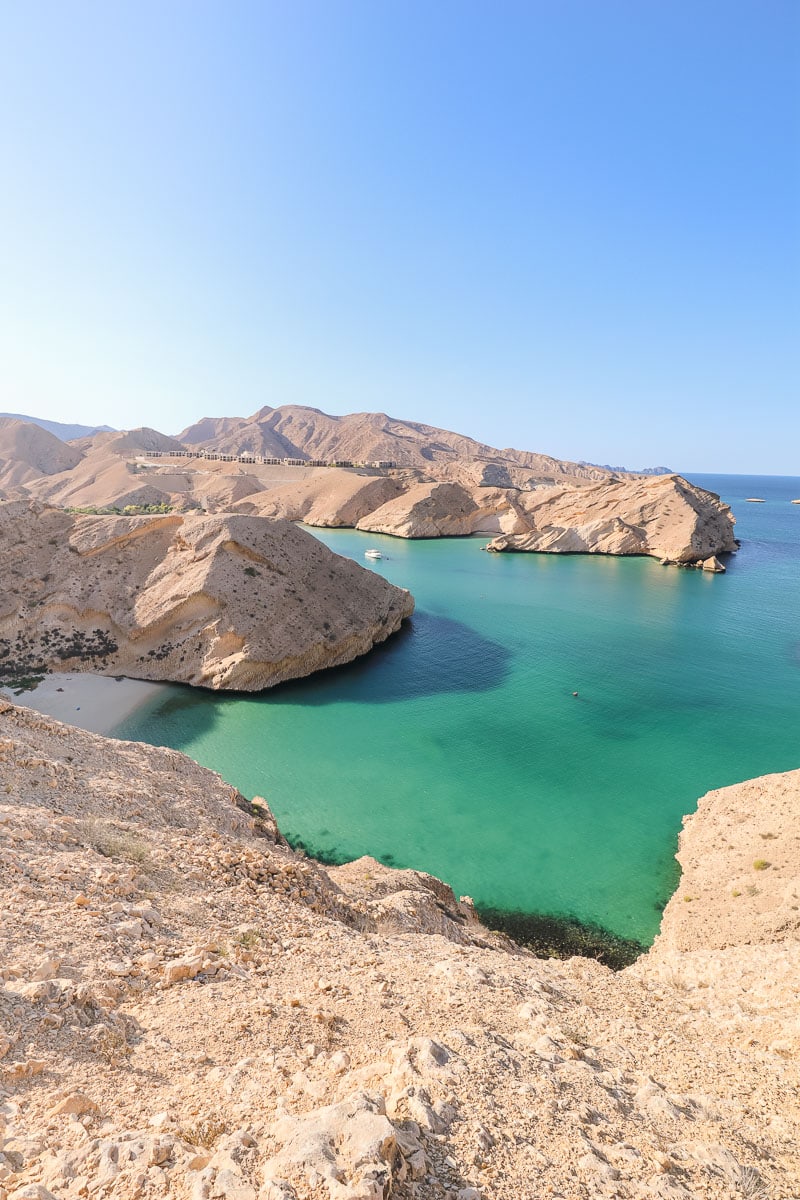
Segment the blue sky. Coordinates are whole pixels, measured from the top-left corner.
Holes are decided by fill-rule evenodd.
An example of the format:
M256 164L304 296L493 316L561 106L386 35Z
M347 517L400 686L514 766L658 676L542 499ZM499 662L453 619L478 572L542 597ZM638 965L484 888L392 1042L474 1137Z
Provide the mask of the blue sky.
M336 412L372 410L453 428L492 443L635 467L662 463L687 470L800 473L798 404L800 288L798 69L800 65L800 7L795 0L528 0L524 2L329 0L248 3L0 1L0 408L64 420L177 430L203 415L248 414L264 404L301 403Z

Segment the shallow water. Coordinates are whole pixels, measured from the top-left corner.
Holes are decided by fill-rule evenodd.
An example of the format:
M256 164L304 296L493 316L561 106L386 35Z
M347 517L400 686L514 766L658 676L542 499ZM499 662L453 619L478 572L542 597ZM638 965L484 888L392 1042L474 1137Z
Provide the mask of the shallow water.
M219 772L247 795L266 796L284 832L314 852L342 861L368 852L390 864L426 869L491 908L571 915L643 942L651 941L678 874L673 857L682 816L706 790L760 774L800 767L800 504L800 479L693 476L733 505L743 546L723 577L663 567L651 559L482 554L483 538L412 542L350 531L313 530L330 547L367 565L363 550L375 545L387 556L370 567L415 593L418 611L407 629L355 664L252 697L226 696L176 687L115 731L117 735L173 746ZM765 497L764 505L743 502L752 495Z

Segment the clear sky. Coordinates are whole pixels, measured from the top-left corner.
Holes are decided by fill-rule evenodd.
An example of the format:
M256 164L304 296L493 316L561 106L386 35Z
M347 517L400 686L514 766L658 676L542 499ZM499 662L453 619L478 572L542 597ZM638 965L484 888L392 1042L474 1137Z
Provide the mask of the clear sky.
M178 430L203 415L248 414L264 404L302 403L336 413L374 410L459 430L489 442L630 467L664 464L686 470L800 473L799 362L800 281L798 92L800 4L792 0L284 0L0 1L0 408L61 420Z

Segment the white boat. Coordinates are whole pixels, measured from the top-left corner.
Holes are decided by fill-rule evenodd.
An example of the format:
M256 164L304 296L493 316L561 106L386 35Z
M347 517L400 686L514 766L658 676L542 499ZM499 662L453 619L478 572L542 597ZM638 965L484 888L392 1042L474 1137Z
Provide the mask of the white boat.
M373 559L382 559L383 555L379 550L375 549L368 549L364 555L366 558Z

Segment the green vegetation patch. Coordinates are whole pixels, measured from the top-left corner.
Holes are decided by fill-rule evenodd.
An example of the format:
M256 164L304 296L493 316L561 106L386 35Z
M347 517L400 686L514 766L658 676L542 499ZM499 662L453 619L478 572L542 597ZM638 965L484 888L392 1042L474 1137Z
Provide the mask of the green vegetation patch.
M162 503L143 505L127 505L121 508L116 506L70 506L64 508L65 512L89 515L151 515L165 514L174 511L174 506Z

